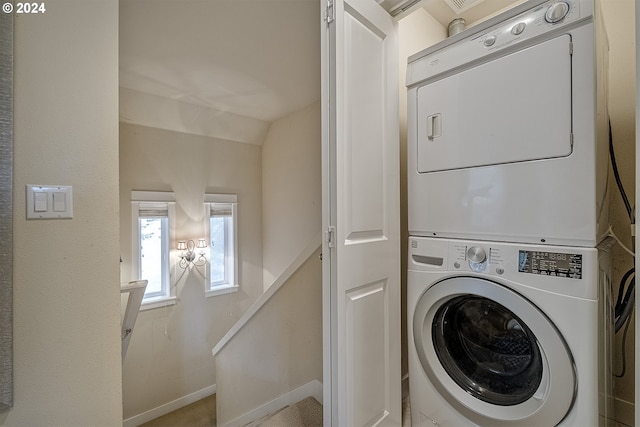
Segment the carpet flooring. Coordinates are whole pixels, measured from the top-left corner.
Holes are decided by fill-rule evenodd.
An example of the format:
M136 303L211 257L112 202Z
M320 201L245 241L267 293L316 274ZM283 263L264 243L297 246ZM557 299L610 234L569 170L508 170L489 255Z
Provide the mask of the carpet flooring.
M309 397L293 405L289 406L274 414L264 421L256 425L262 427L282 427L286 426L307 427L322 427L323 415L323 407L314 397Z
M163 416L143 424L139 427L216 427L216 395L214 394Z

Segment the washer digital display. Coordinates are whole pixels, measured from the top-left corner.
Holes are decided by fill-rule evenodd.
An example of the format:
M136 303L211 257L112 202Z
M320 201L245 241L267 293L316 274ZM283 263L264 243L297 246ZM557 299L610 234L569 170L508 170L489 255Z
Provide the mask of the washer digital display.
M519 250L518 272L576 279L582 279L582 255L578 254L538 251L533 251Z

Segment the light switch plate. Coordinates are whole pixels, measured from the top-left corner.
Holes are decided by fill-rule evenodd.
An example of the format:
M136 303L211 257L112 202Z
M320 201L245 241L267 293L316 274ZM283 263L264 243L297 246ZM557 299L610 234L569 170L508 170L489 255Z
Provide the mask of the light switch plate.
M73 209L72 186L40 185L27 185L26 188L27 219L66 219L73 218Z

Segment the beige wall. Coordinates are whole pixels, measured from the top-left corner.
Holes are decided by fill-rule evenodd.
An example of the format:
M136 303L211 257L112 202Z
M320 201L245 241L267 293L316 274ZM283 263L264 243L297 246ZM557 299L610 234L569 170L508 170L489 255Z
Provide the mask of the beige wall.
M602 0L602 11L609 39L609 111L613 132L613 138L617 163L620 171L620 175L631 204L634 205L635 195L635 110L636 106L635 93L635 41L633 28L635 27L634 0ZM634 379L635 374L634 363L635 334L633 320L627 335L626 352L626 374L621 378L614 379L614 393L618 401L616 407L616 419L629 425L633 425ZM629 233L629 220L613 176L609 177L610 185L610 199L611 203L610 216L614 231L629 248L633 246ZM633 260L617 245L613 251L614 261L614 288L616 292L622 275L633 266ZM622 344L623 330L616 335L614 355L614 371L619 374L622 370Z
M311 105L288 116L275 121L271 124L262 148L263 235L263 284L265 291L321 230L321 127L320 102Z
M114 0L87 1L77 0L53 0L46 3L46 12L40 15L17 15L15 29L15 56L14 321L15 407L0 415L0 426L115 426L121 422L120 302L118 268L118 2ZM26 184L73 185L74 218L66 220L25 220L25 188Z
M262 292L261 150L259 146L128 124L120 124L120 190L122 277L124 281L131 279L131 213L130 194L132 190L174 191L176 198L176 239L197 239L203 235L204 193L234 193L238 195L239 281L240 292L206 298L204 294L205 278L195 270L183 275L181 269L173 273L172 283L177 289L178 303L173 306L143 311L139 314L123 368L124 419L129 418L216 384L216 377L211 349L247 308Z

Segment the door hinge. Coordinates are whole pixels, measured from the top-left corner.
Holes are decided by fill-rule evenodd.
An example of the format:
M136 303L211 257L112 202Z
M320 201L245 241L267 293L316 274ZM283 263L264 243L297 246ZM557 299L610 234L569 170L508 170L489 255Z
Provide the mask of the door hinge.
M328 2L324 12L324 21L328 24L332 23L334 20L334 5L333 0L328 0Z
M331 248L335 247L335 235L336 227L334 226L329 226L325 232L324 233L324 239L326 243L327 243L329 248Z
M572 55L573 55L573 42L570 42L569 45L569 54Z
M570 146L571 150L573 150L574 140L574 134L572 133L570 133Z

